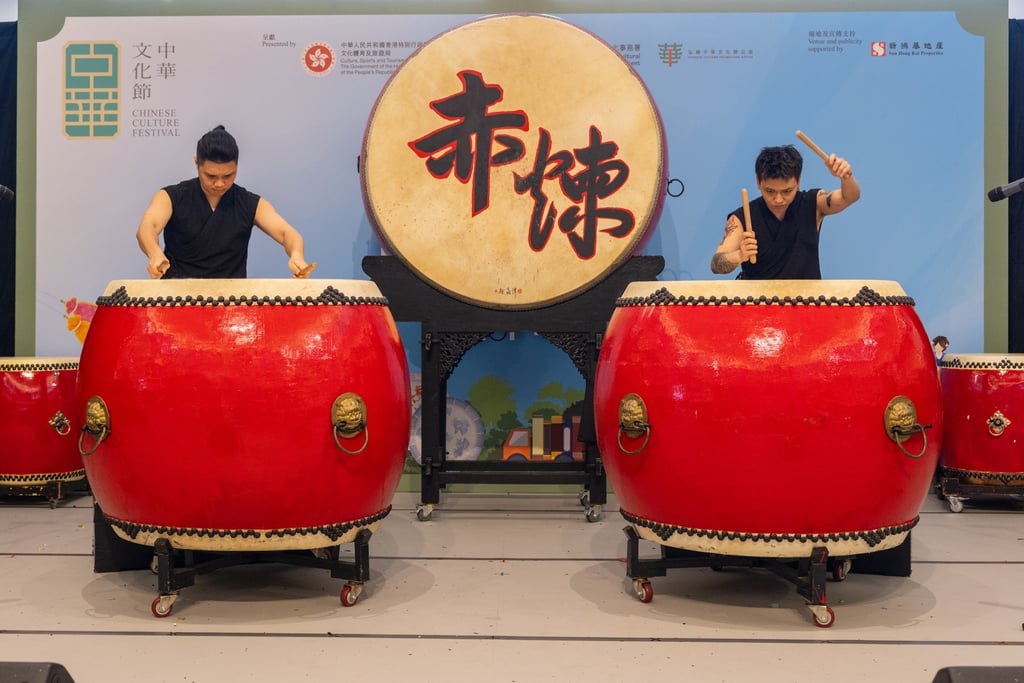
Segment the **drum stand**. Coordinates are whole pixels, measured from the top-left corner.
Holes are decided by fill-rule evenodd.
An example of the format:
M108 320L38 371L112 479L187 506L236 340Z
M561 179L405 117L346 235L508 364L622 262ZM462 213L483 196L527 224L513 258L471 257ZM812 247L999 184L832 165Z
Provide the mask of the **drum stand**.
M354 562L342 562L339 558L339 545L326 548L323 555L315 555L307 550L273 551L211 552L174 549L167 538L158 538L153 547L154 553L150 568L158 577L158 597L154 599L151 609L155 617L165 617L170 615L181 588L193 586L196 576L232 566L256 563L278 563L329 569L332 577L348 580L340 595L341 604L346 607L354 605L362 591L363 585L369 578L369 558L368 545L372 532L368 529L362 529L355 535ZM209 557L197 564L196 555ZM176 566L175 557L181 558L181 562Z
M39 483L27 484L23 486L5 485L0 487L0 497L13 497L17 496L45 498L48 502L50 508L55 509L60 501L65 499L70 494L83 494L88 492L88 486L85 479L66 481L58 479Z
M618 298L631 281L654 280L665 266L661 256L634 256L592 288L568 300L542 308L527 310L489 309L460 301L430 286L395 256L365 256L361 265L388 300L394 320L421 323L422 408L421 465L421 502L416 510L419 521L430 520L434 506L440 502L440 490L450 483L552 484L582 484L580 499L587 521L598 521L607 495L606 475L597 445L594 418L594 375L602 337ZM533 331L566 353L586 382L578 440L584 444L583 462L448 461L446 445L447 381L467 351L494 332Z
M94 572L98 573L149 568L158 578L158 595L151 604L152 614L157 617L170 616L181 589L194 585L196 576L233 566L258 563L275 563L329 569L332 577L348 581L340 593L340 602L347 607L355 605L369 576L369 543L372 533L369 529L361 529L354 538L354 557L352 562L340 561L339 545L331 546L314 553L308 550L250 551L197 551L174 548L170 540L159 537L152 547L129 542L116 535L98 505L94 504L94 529L95 533Z
M951 512L962 512L964 508L964 502L971 499L1002 500L1019 500L1024 499L1024 485L995 485L973 484L964 482L958 477L943 476L941 480L940 497L946 500Z
M632 588L641 602L649 602L654 598L650 577L666 576L668 569L706 567L717 571L726 567L763 568L794 584L798 593L806 600L814 622L818 627L829 627L835 622L835 614L826 601L826 583L829 573L835 581L843 581L855 565L850 558L830 558L826 547L814 547L808 557L791 559L733 556L699 552L660 545L660 557L640 559L639 554L640 536L632 525L623 528L627 537L626 574L632 581ZM857 571L862 573L903 576L910 576L910 534L901 545L889 550L857 557Z

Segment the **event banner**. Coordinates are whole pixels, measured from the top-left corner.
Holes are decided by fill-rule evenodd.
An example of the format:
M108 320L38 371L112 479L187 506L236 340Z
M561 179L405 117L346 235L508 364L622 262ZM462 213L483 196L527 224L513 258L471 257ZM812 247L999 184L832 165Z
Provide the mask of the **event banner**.
M793 144L805 155L801 188L836 189L839 184L813 150L794 135L800 129L822 148L848 160L862 189L862 199L841 214L824 218L821 230L821 271L827 279L894 280L912 297L929 336L947 335L951 352L969 353L983 350L983 137L984 39L961 28L955 12L570 14L559 17L592 33L629 64L656 104L665 133L668 181L662 210L643 249L665 258L664 280L726 279L708 267L729 213L739 207L743 188L758 197L753 162L762 146ZM38 45L36 355L78 355L98 297L111 281L149 278L134 235L144 210L159 188L195 176L195 143L204 132L222 123L238 140L241 151L237 183L267 199L305 237L307 261L319 263L313 277L367 279L360 266L364 255L381 255L384 243L371 224L361 190L360 150L376 100L394 73L434 37L480 17L476 15L339 15L333 16L69 17L58 35ZM508 407L524 425L541 405L549 414L582 397L582 379L562 353L528 331L480 345L467 354L448 383L449 397L470 402L484 380L503 386L506 406L464 410L488 433ZM248 277L288 278L287 257L274 241L254 230L249 256ZM562 94L560 106L571 108L581 93L601 92L611 104L622 94L616 84L599 79ZM543 60L548 47L538 35L535 62L522 65L538 83L566 65ZM412 371L419 371L418 331L402 328ZM418 228L430 232L432 222L444 220L424 204ZM472 244L438 244L438 250L465 250L465 260L473 259Z

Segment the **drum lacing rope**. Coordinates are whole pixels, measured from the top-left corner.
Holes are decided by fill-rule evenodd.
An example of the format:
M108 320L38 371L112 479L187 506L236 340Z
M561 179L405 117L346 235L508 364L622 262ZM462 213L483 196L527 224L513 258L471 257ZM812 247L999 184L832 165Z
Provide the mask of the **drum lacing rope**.
M644 297L621 297L616 300L616 307L643 306L667 306L674 305L691 306L775 305L790 306L895 306L900 305L915 306L914 298L907 296L884 296L867 286L863 286L855 297L819 296L754 296L692 296L678 297L663 287Z
M1024 369L1024 361L1020 362L1011 361L1009 358L1003 358L996 362L991 360L971 361L964 362L958 357L950 357L952 358L940 360L939 366L943 368L964 369L985 369L1008 370L1019 370Z
M811 543L862 540L872 547L879 544L887 537L907 532L917 524L919 517L908 523L900 525L871 530L817 534L797 534L750 532L737 532L720 530L698 529L654 522L634 516L620 509L620 514L632 524L649 529L665 542L675 534L679 534L696 537L723 540L765 542L796 542Z
M264 530L242 529L224 529L181 527L141 524L122 521L104 515L107 522L121 530L133 540L140 534L161 534L171 536L178 536L220 538L268 538L294 536L323 535L335 541L354 529L364 527L381 520L390 513L392 506L388 505L385 509L371 516L357 520L343 523L313 527L289 528Z
M96 302L98 306L143 307L210 306L297 306L320 305L367 305L388 306L386 297L347 296L329 284L318 296L295 297L278 295L272 296L266 295L261 297L241 295L219 296L190 295L182 296L135 297L129 296L124 286L119 287L110 296L100 296Z
M80 479L85 476L85 470L81 469L62 473L38 474L0 474L0 486L7 485L3 482L14 482L20 484L40 484L52 481L70 481Z
M25 363L7 364L0 366L0 370L20 372L28 372L70 370L77 370L79 366L77 361L73 362L48 363Z

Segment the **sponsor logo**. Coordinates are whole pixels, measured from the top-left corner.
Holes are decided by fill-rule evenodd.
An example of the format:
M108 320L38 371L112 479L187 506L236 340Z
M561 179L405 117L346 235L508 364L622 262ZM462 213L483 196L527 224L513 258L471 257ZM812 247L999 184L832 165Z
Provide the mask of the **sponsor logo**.
M887 54L887 46L886 42L880 41L876 41L871 43L871 55L874 57L885 57Z
M658 54L661 62L667 64L670 68L681 61L683 53L683 45L679 43L675 43L669 44L661 42L658 46Z
M303 64L306 71L316 76L322 76L330 72L333 68L336 62L336 56L334 51L327 43L317 42L309 45L305 50L303 56Z

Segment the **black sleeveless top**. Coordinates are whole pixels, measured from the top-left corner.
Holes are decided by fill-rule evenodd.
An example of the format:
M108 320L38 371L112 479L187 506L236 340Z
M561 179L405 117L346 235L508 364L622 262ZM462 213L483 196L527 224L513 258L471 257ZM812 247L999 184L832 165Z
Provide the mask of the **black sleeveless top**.
M758 245L757 264L743 262L741 279L821 279L819 256L819 233L817 221L817 196L819 188L798 192L781 221L774 216L762 196L749 203L752 223L756 234ZM733 213L745 227L742 207Z
M162 188L171 196L172 216L164 230L165 253L171 265L162 278L245 278L249 242L260 197L235 184L220 198L216 211L212 210L197 178Z

